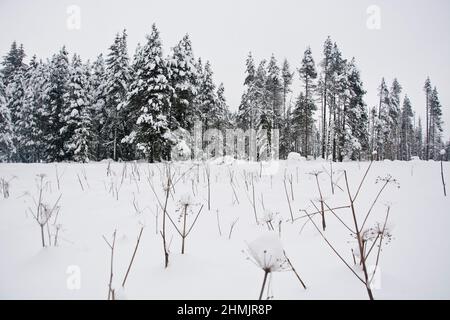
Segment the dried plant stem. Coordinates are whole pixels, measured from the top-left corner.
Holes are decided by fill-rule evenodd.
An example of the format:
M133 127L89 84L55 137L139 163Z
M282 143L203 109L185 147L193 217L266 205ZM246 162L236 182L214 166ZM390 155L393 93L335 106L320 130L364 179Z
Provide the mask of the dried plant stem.
M307 288L305 284L300 277L298 273L291 262L287 255L285 251L283 251L284 256L287 262L296 276L297 278L300 282L304 289L306 290Z
M217 226L218 226L219 236L222 236L221 228L220 224L219 215L219 210L216 210Z
M267 280L267 278L270 272L268 270L264 270L264 275L261 291L260 290L259 300L262 300L262 298L264 291Z
M332 163L334 162L330 161L330 180L332 192L333 196L334 194L334 189L333 174L333 170Z
M114 300L114 289L112 288L113 274L113 267L114 263L113 262L114 256L114 252L116 236L116 229L113 234L113 237L112 244L109 243L107 239L106 239L104 235L103 238L106 243L109 247L111 251L110 266L110 274L108 288L108 300Z
M252 175L252 182L251 180L252 184L252 205L254 213L256 224L258 224L258 221L256 209L255 190L254 185L253 173Z
M365 283L364 281L353 269L345 260L334 247L328 240L325 236L320 230L319 228L308 213L305 213L309 216L308 217L314 226L315 228L324 240L333 251L338 257L347 267L364 285Z
M325 215L324 205L323 196L321 191L320 184L318 178L319 173L315 173L316 182L318 189L320 197L321 212L322 220L322 228L324 232L326 228Z
M141 228L138 236L136 245L133 252L131 260L128 267L124 278L122 283L122 287L124 287L133 263L140 241L144 228L144 226L141 227Z
M291 217L291 221L293 224L294 220L293 214L290 201L286 185L286 181L284 178L283 183L284 185L285 193L287 200L290 212Z
M205 169L206 177L207 186L208 192L208 209L210 212L211 206L211 192L210 175L210 169L209 165L206 165Z
M443 169L443 156L442 154L440 164L441 172L441 176L443 188L444 196L446 196L446 186L444 178Z
M350 203L353 220L354 224L354 228L356 232L356 236L358 244L359 252L361 259L361 263L363 270L365 282L366 289L370 300L374 300L374 298L370 286L367 268L366 266L366 262L364 250L364 245L363 240L361 234L361 230L358 226L358 224L356 216L356 212L354 206L354 201L351 195L348 181L346 171L344 171L345 182Z
M235 226L239 219L238 217L236 220L234 220L230 226L230 230L229 232L228 239L231 239L232 232Z
M390 207L388 207L383 227L381 234L379 238L379 242L376 260L375 267L369 283L369 285L372 281L374 277L378 267L381 250L383 240L385 232L388 219L390 211ZM368 255L367 253L367 256L364 258L366 259ZM375 240L374 243L376 242Z
M186 231L186 227L187 211L188 205L184 205L183 219L183 223L182 240L182 245L181 254L184 254L185 246Z
M78 181L81 187L82 191L84 191L84 188L79 175L77 172L77 175Z

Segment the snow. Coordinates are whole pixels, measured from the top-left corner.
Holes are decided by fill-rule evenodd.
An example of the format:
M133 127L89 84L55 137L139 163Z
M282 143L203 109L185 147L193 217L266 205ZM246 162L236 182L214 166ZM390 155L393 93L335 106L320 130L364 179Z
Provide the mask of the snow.
M250 257L261 269L265 270L269 270L271 272L282 271L286 263L282 245L279 238L275 232L267 232L259 237L248 244L248 250Z
M288 160L297 161L302 161L306 160L306 158L301 156L299 153L295 152L290 152L288 155Z
M9 198L0 193L0 299L107 299L110 262L110 249L101 236L110 239L117 228L115 251L113 288L118 299L257 299L261 288L262 274L248 258L261 260L265 252L279 259L283 259L283 249L308 288L304 290L290 269L274 273L271 280L271 295L276 299L368 299L365 288L330 249L303 212L315 212L311 199L319 207L316 179L310 172L323 171L318 177L325 202L332 207L348 205L343 169L347 172L351 192L355 193L369 163L365 162L333 163L335 185L332 193L329 175L329 163L321 161L280 161L276 172L260 176L260 166L242 161L210 163L211 209L207 210L208 190L204 164L200 162L178 162L171 166L176 179L184 172L189 172L179 179L168 202L167 211L176 224L180 199L188 196L205 206L185 243L185 254L181 254L181 238L171 223L167 222L167 233L170 244L169 266L165 270L161 237L162 211L147 181L152 180L160 201L164 199L162 176L164 165L135 162L119 163L109 160L104 162L44 164L0 164L0 177L9 182ZM391 174L400 184L389 184L374 207L367 224L368 229L384 221L386 210L390 205L389 230L393 239L383 247L380 257L377 286L373 292L376 299L450 299L450 243L448 239L450 198L443 195L440 177L440 161L374 162L355 203L360 222L372 203L382 183L379 179ZM59 228L58 245L42 248L39 226L29 212L36 207L32 198L37 199L36 179L38 174L45 174L46 183L42 201L52 207L61 194L57 224ZM357 253L355 240L333 214L325 214L327 226L324 235L353 267L352 249ZM142 224L145 228L125 288L121 287ZM295 221L291 221L283 180L291 175L294 198L290 200ZM352 222L350 210L343 209L335 211L350 227ZM254 182L256 208L259 224L256 223L252 205L252 177ZM272 222L275 231L268 231L267 217L276 213L277 222ZM188 227L198 212L196 206L188 219ZM450 172L450 163L443 162L444 172ZM320 214L312 217L320 228ZM50 223L52 237L57 228ZM59 175L59 188L56 176L56 167ZM290 184L286 181L288 192L290 197ZM230 227L235 223L229 240Z

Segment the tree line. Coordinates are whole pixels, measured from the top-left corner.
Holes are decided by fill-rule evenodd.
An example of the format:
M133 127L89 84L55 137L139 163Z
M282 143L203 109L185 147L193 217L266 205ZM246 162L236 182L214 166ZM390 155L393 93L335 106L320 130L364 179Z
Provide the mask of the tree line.
M305 51L297 69L292 71L289 62L285 59L280 66L273 55L267 60L256 62L250 52L247 58L246 65L245 88L237 115L237 125L244 129L259 127L276 128L280 130L280 155L285 158L289 152L294 151L306 157L329 159L334 161L370 159L379 160L387 159L396 160L410 160L412 156L424 159L441 159L440 150L447 149L447 156L450 143L443 141L442 105L439 100L437 88L432 86L429 77L425 82L424 89L425 99L426 128L423 128L422 119L416 116L407 93L402 97L403 89L398 80L394 79L390 87L382 78L378 92L379 102L371 108L367 106L364 99L365 91L355 58L345 59L336 43L329 36L323 44L322 58L317 67L309 46ZM294 77L299 77L302 87L297 97L292 101L288 99Z
M213 71L209 61L203 62L201 58L195 59L190 38L186 34L171 51L168 56L164 56L158 28L154 25L143 44L138 44L131 63L127 50L127 34L125 30L117 34L105 58L101 53L94 62L83 62L78 54L73 54L71 59L65 47L45 61L39 60L34 55L26 65L24 47L14 42L3 60L0 81L0 160L19 162L85 161L107 159L122 160L147 159L152 162L170 158L170 145L177 143L176 128L191 129L195 121L202 121L206 127L220 128L229 125L231 117L225 98L223 85L216 85L213 80Z
M24 47L13 42L9 51L3 59L0 71L0 161L27 162L75 161L82 162L105 159L126 160L146 159L151 162L170 159L170 148L180 142L179 130L191 131L196 121L201 121L203 130L210 128L226 128L255 129L258 135L264 128L266 136L258 136L258 140L266 140L270 146L271 130L278 129L280 134L279 156L285 159L290 152L297 152L306 157L330 159L334 161L374 159L408 160L415 156L424 159L439 159L441 149L450 147L442 138L443 125L442 109L437 90L427 78L424 86L426 119L417 118L408 97L396 78L389 87L383 78L378 91L379 103L369 109L364 100L365 91L355 59L345 59L336 43L329 36L324 43L322 57L317 67L310 48L306 49L297 69L293 72L286 58L280 66L273 54L268 60L255 62L251 53L247 56L243 95L237 111L231 112L225 99L224 86L215 84L211 64L195 58L189 36L184 36L168 55L164 55L158 29L154 24L143 45L139 43L132 58L128 55L126 30L117 34L106 56L100 55L93 61L83 62L77 53L70 57L65 47L45 61L34 56L26 64ZM294 77L299 77L302 86L293 102L291 96Z

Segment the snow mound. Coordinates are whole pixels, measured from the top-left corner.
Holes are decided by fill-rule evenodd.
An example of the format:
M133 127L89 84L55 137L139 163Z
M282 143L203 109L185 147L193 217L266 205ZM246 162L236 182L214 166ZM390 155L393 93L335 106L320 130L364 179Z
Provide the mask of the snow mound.
M212 161L214 162L212 163L220 165L221 164L228 165L232 164L236 161L232 156L226 155L227 156L218 157Z
M284 267L286 261L282 244L275 232L267 232L257 238L248 244L248 251L251 257L254 261L261 269L270 271L271 272L281 271Z
M299 154L300 153L294 152L290 152L288 155L287 159L293 161L304 161L307 159Z

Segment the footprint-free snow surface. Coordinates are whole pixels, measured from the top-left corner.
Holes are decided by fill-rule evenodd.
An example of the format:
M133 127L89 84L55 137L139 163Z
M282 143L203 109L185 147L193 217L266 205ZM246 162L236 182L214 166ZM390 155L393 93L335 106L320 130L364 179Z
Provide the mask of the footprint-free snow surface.
M369 273L378 265L371 282L374 299L450 299L450 196L444 197L439 161L389 161L373 162L358 193L358 188L370 162L331 163L323 161L288 160L270 164L226 161L161 164L103 162L82 164L70 163L46 164L0 164L0 267L0 299L108 299L111 265L111 245L115 229L112 289L116 299L257 299L260 294L265 268L271 268L262 299L368 299L365 285L356 276L364 278L354 233L354 222L345 181L344 170L348 178L350 193L355 198L355 211L359 227L363 227ZM165 269L162 235L163 209L165 201L168 169L172 182L168 196L165 232L170 264ZM141 227L143 232L124 287L122 283L127 272ZM450 166L448 162L444 164L444 178L450 183ZM324 240L323 235L346 262L348 267ZM184 254L181 254L182 234L186 234ZM292 270L292 265L306 286L306 291ZM384 229L381 250L377 236ZM325 232L322 226L322 205L326 225ZM369 219L363 222L370 209Z

